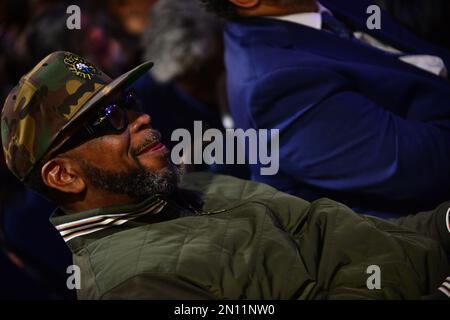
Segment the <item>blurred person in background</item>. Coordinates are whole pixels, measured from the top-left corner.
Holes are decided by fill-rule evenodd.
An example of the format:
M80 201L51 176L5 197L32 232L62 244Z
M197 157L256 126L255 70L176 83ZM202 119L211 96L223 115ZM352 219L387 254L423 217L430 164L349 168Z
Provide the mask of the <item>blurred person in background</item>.
M91 3L84 1L78 4L81 10L81 29L76 29L70 30L66 27L66 23L68 16L66 10L70 2L51 2L46 6L41 6L39 11L33 17L29 22L25 31L27 51L31 57L33 65L51 52L69 48L73 51L84 55L96 61L106 70L112 74L120 73L130 61L128 61L125 55L124 50L125 45L120 42L115 36L110 27L114 22L111 17Z
M6 8L4 15L5 21L1 26L1 42L0 65L4 71L1 76L6 84L2 86L2 91L8 91L4 88L11 88L11 83L16 83L21 75L32 67L38 61L53 51L67 49L78 53L98 62L101 67L113 75L122 73L129 65L137 63L141 54L139 42L139 38L144 29L148 16L148 10L155 1L80 1L76 3L81 9L81 29L69 30L66 26L66 22L69 16L65 10L73 3L68 0L52 1L54 0L12 1L8 0L1 4ZM6 97L3 93L2 98Z
M194 0L181 1L169 0L161 0L151 9L150 21L143 38L144 50L144 59L153 59L159 62L151 72L155 80L160 84L172 83L178 88L194 98L216 113L221 114L227 113L226 98L223 35L222 23L213 15L207 12Z
M27 71L29 63L26 51L24 31L30 16L29 0L5 0L0 2L0 97L3 101L9 91L20 77L20 75Z
M108 18L107 30L120 45L120 49L123 61L122 68L114 70L110 74L114 76L121 74L131 65L135 65L141 60L142 52L140 44L140 39L147 26L149 17L149 11L157 1L155 0L103 0L101 1L96 1L92 5L95 12L101 15L106 15Z
M193 134L194 121L202 121L203 129L215 128L221 130L234 127L229 113L226 92L222 23L213 15L205 11L196 0L179 1L175 0L160 0L151 8L149 23L143 35L142 41L144 53L144 60L151 60L156 62L155 67L135 83L135 89L152 115L152 121L161 131L164 143L172 148L177 143L170 140L173 131L180 128L187 129ZM194 170L208 169L218 173L224 173L242 177L248 177L247 168L243 165L195 165Z
M251 166L252 179L269 184L285 192L310 200L326 197L341 201L358 212L385 217L397 216L418 210L427 210L450 197L450 86L448 80L450 53L421 39L404 28L384 11L380 13L381 27L369 30L367 9L372 2L361 0L201 0L210 10L228 18L225 27L225 55L230 109L237 127L244 129L280 129L280 171L275 175L261 175L259 165Z
M374 2L386 10L396 19L411 31L415 33L419 36L434 44L450 50L450 1L446 0L375 0Z
M150 10L157 1L155 0L107 0L105 3L107 7L108 13L112 19L116 24L117 29L130 35L140 36L144 32L148 22L148 14Z

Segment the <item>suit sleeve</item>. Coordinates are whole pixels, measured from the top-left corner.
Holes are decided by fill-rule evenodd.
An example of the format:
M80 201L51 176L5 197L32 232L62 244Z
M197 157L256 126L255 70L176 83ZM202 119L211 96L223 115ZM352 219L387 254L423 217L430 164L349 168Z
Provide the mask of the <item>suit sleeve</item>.
M109 291L102 296L101 299L106 300L148 300L152 299L181 300L208 300L217 299L214 295L204 288L189 282L175 275L167 274L142 274L132 277Z
M426 105L418 98L411 102L410 109L402 111L405 116L399 116L399 112L393 112L397 106L385 106L377 104L369 97L361 95L344 77L331 71L314 68L280 69L260 78L249 92L249 97L253 126L259 129L280 129L280 172L293 177L302 184L333 191L343 191L360 196L381 197L386 200L403 201L422 201L441 198L450 187L450 110L443 101L440 105Z

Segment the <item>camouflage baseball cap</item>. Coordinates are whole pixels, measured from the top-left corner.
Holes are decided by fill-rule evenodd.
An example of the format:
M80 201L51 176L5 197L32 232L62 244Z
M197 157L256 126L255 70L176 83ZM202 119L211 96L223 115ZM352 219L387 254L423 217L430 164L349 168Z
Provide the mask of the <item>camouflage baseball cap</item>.
M51 149L55 149L53 145L55 141L61 134L66 129L98 102L114 90L127 87L152 67L153 63L146 62L113 80L94 65L83 58L73 53L60 51L50 54L40 62L27 74L21 78L19 84L9 93L3 108L1 118L1 132L4 155L8 167L19 180L24 181L36 165Z

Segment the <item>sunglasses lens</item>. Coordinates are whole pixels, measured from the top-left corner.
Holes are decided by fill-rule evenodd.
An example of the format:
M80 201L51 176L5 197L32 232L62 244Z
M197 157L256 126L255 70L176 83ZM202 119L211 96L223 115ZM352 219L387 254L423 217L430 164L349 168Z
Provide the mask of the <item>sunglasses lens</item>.
M123 130L126 125L126 118L125 111L116 105L112 105L105 108L105 116L114 129L119 130Z

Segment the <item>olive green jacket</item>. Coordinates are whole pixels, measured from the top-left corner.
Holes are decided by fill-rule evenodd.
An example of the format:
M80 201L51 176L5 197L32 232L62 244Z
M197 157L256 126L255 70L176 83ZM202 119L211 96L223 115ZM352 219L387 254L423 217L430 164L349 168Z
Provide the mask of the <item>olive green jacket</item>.
M359 215L343 205L327 199L323 199L310 203L296 197L282 193L266 185L225 176L213 175L206 173L187 174L181 184L181 188L199 193L202 202L190 201L196 197L152 197L134 206L109 207L65 216L60 209L51 219L73 252L74 263L81 268L81 287L78 291L78 299L416 299L434 292L449 274L448 242L439 244L440 237L450 237L444 225L438 231L434 226L442 214L428 213L419 220L412 218L394 223ZM380 288L372 288L377 282L374 277L378 277ZM368 266L379 266L379 272Z

